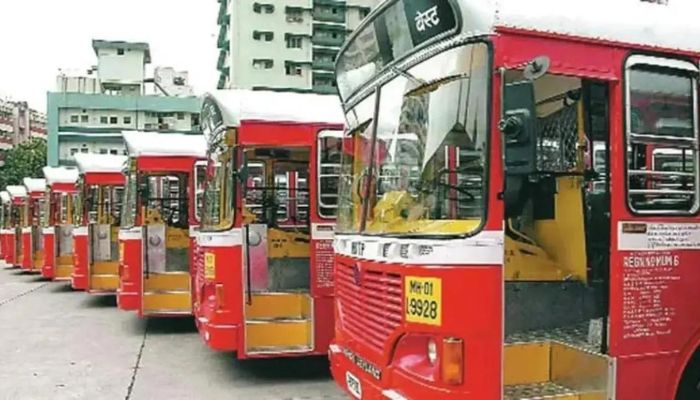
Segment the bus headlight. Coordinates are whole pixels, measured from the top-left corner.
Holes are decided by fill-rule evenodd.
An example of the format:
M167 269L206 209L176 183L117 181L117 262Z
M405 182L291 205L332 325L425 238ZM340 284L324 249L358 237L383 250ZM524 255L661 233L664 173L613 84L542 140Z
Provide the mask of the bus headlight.
M435 365L437 361L437 344L432 338L428 340L427 349L427 351L428 359L432 365Z

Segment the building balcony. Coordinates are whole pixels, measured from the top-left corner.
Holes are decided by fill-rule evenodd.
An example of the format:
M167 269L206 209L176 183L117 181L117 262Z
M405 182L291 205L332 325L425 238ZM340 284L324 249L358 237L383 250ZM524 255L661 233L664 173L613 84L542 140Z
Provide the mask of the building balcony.
M218 25L229 25L230 21L230 15L227 11L228 7L226 3L227 2L223 2L220 7L218 15L217 20Z
M229 35L229 30L227 26L221 26L220 31L218 37L217 44L219 49L229 49L230 47L230 41L228 37Z
M335 62L331 60L323 59L314 59L312 63L312 68L315 70L319 70L334 71L335 69Z
M314 34L312 37L312 41L313 45L319 46L334 47L341 47L344 43L345 39L345 35L338 34L336 37L322 35L318 35Z
M226 66L226 62L228 57L228 49L221 49L218 59L217 64L217 70L221 71Z
M345 24L345 12L344 10L333 13L329 10L317 11L319 10L314 10L312 15L315 21L325 22L338 23Z
M222 90L222 89L226 89L227 78L225 75L221 74L219 77L219 79L217 85L217 89Z

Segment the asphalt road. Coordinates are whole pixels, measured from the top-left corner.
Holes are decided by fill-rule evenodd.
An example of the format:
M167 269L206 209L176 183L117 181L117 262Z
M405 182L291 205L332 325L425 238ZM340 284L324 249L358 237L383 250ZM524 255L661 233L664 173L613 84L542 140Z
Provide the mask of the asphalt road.
M327 360L319 358L237 361L232 354L212 352L201 341L191 318L140 320L137 315L118 310L114 296L93 296L71 290L69 283L44 281L36 275L28 275L0 264L0 399L16 400L31 399L66 399L183 400L188 399L267 400L346 400L329 377Z

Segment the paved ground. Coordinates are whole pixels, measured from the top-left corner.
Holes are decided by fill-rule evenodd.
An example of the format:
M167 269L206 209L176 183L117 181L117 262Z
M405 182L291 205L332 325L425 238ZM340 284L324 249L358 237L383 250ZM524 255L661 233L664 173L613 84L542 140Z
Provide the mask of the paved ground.
M27 275L0 265L0 399L14 400L33 399L68 399L183 400L188 399L267 400L337 400L345 398L336 388L329 375L327 361L323 358L272 360L235 361L234 355L210 351L200 340L192 319L173 319L139 320L137 315L117 310L114 296L98 297L72 291L68 283L45 282L35 275Z

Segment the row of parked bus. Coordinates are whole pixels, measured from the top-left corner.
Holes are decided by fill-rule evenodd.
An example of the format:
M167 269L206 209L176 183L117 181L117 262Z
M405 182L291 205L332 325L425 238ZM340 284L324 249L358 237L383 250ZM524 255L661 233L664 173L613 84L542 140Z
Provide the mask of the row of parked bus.
M241 358L328 354L335 381L356 399L424 400L443 399L490 400L694 400L700 398L700 201L698 167L699 4L693 0L633 0L570 2L543 0L386 0L369 15L337 56L336 76L342 107L336 96L233 90L204 96L202 113L203 137L126 132L128 157L77 154L78 170L46 168L45 181L30 179L3 192L2 253L9 263L58 279L70 279L74 288L92 293L116 293L119 307L146 317L193 315L204 342L212 349L234 351Z
M81 153L75 154L76 167L44 167L44 178L24 178L24 185L9 186L2 193L2 255L7 263L54 280L70 280L73 289L96 295L115 294L119 309L136 312L140 317L194 316L203 340L213 349L237 352L239 358L326 354L333 331L332 274L333 262L332 235L337 205L337 185L340 162L343 116L337 96L241 91L229 91L205 97L203 115L207 124L206 135L189 135L173 133L123 132L128 156Z

